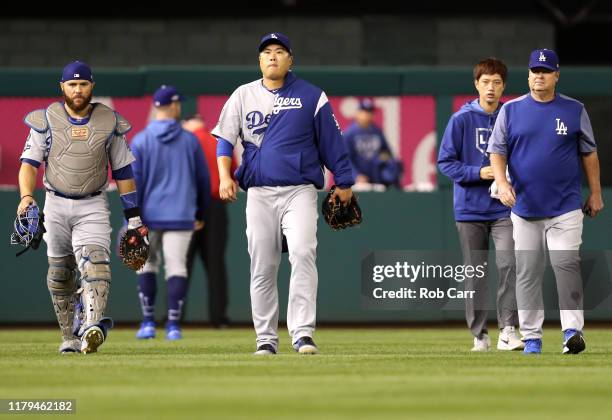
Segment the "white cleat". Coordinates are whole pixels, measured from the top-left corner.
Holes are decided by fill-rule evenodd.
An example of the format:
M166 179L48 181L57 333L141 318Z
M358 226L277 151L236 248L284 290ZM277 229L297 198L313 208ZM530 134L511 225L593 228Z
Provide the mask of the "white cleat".
M102 329L97 326L93 326L86 330L81 339L81 353L85 354L97 352L98 347L104 342L105 338Z
M507 351L520 350L524 349L525 345L520 336L518 332L514 326L505 326L500 332L497 345L497 350Z
M487 333L483 333L480 337L475 337L474 340L474 345L472 349L470 350L473 352L486 352L490 350L491 344L490 338Z
M76 354L80 353L81 343L79 339L75 337L75 338L68 339L63 341L59 348L59 353L62 354Z

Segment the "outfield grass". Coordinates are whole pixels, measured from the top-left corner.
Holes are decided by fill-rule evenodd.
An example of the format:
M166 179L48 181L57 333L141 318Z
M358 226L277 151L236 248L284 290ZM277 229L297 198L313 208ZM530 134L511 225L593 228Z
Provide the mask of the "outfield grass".
M98 354L61 356L56 353L60 338L57 330L0 330L0 399L73 398L77 400L77 415L68 418L107 419L140 419L163 418L173 419L230 418L253 419L455 419L610 419L612 415L612 330L587 329L587 352L574 356L561 356L559 331L550 327L545 331L544 352L541 356L525 356L517 352L470 353L471 338L465 329L320 329L315 337L322 353L315 356L300 356L291 351L284 331L280 355L269 357L252 357L254 333L249 329L210 330L204 329L186 329L181 342L168 342L162 339L139 341L133 339L135 330L115 329Z

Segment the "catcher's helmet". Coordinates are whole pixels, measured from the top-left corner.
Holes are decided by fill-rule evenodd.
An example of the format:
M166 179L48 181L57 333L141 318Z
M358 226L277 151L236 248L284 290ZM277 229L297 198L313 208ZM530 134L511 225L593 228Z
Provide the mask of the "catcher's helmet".
M45 233L43 213L36 204L30 204L22 213L17 216L14 222L14 231L11 235L11 244L16 245L21 245L25 247L32 247L33 249L37 249L44 233Z

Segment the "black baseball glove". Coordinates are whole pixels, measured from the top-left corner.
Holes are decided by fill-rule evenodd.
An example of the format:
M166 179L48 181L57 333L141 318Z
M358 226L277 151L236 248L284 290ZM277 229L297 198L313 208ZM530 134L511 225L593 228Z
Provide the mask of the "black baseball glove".
M362 222L362 212L358 202L357 197L353 194L350 201L347 205L342 205L342 204L337 196L333 202L330 202L331 197L336 187L334 185L328 194L325 198L322 204L322 213L325 221L332 229L337 230L343 229L357 225Z
M147 261L149 254L149 249L148 230L146 226L142 225L137 228L127 229L119 241L119 255L125 265L129 268L135 271L139 270Z

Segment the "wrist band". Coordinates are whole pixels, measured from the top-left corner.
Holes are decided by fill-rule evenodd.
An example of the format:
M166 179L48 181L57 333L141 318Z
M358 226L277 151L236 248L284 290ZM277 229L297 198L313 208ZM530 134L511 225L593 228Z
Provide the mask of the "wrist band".
M30 197L34 199L35 198L31 195L24 195L22 196L21 196L20 200L21 200L26 197Z
M124 210L124 215L126 219L127 220L128 220L133 217L140 217L141 214L140 211L139 207L131 207L133 208L125 209Z

